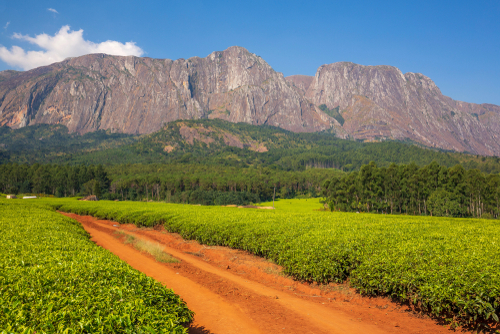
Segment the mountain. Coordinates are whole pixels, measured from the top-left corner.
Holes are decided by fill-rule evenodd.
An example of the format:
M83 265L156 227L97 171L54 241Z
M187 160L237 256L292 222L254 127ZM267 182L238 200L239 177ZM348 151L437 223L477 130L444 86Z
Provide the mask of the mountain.
M258 56L240 47L231 47L222 52L214 52L204 59L196 57L176 60L110 56L102 54L86 55L14 75L5 76L7 80L0 81L0 124L15 128L44 123L66 125L71 132L85 133L102 129L118 132L138 134L151 133L160 129L164 124L179 119L219 118L233 122L242 122L258 125L271 125L297 132L330 130L342 137L346 136L339 123L308 101L277 72Z
M0 81L3 81L8 79L22 72L11 70L6 70L4 71L0 71Z
M500 155L500 107L489 104L476 104L457 101L443 95L431 79L419 73L403 73L393 66L366 66L343 62L320 66L314 77L299 75L284 78L282 74L273 70L263 59L241 47L231 47L224 51L212 53L204 58L195 57L175 60L112 56L96 54L67 59L62 62L24 72L8 71L0 72L0 125L15 128L44 123L65 125L71 133L76 132L81 134L98 130L131 134L148 134L159 130L166 124L176 120L219 119L256 125L270 125L296 132L330 132L338 137L369 141L397 140L415 142L430 147L484 155Z
M294 75L284 78L290 83L298 88L300 93L305 96L305 93L308 89L312 82L313 82L314 78L313 76L301 75Z
M326 105L327 110L337 109L344 120L343 128L353 139L374 140L396 139L401 140L408 139L432 147L484 155L500 155L500 107L489 104L478 104L456 101L444 95L430 78L418 73L403 73L397 68L390 66L365 66L344 62L320 66L310 85L303 85L303 95L317 106ZM301 87L296 78L291 78L296 87Z

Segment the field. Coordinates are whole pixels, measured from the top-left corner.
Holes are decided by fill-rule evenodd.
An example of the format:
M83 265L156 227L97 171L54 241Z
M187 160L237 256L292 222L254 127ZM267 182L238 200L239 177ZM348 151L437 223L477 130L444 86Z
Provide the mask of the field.
M101 333L105 332L122 333L185 333L186 329L181 324L191 322L193 315L179 297L156 281L133 269L114 255L90 241L88 235L78 223L55 212L40 201L24 202L20 200L10 200L0 199L0 296L0 333Z
M286 273L300 280L323 282L347 282L365 295L385 295L399 301L413 304L417 308L454 323L469 324L485 320L497 322L500 309L500 229L498 222L491 220L379 215L367 214L318 212L312 208L321 207L318 200L307 200L307 210L300 207L306 200L283 200L276 203L276 210L262 210L152 203L126 202L78 202L74 200L41 199L39 203L45 203L63 211L91 215L124 223L133 223L139 226L151 226L162 223L169 231L180 233L185 239L195 239L207 245L221 245L245 250L269 259L284 267Z
M309 198L305 199L279 199L274 202L276 212L291 213L308 213L310 214L314 211L318 211L323 208L324 208L324 204L320 202L320 198ZM258 206L273 207L273 201L272 201L257 204Z

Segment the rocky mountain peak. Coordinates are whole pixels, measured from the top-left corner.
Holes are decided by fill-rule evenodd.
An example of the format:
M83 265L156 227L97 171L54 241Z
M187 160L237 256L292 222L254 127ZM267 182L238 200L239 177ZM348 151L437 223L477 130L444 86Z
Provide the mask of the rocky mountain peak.
M391 66L366 66L345 62L320 66L305 96L316 105L324 104L330 109L337 109L345 121L343 127L352 138L367 140L383 140L387 139L410 140L429 146L458 151L464 151L489 155L500 155L500 107L459 102L442 95L441 91L431 79L419 73L402 73L398 68Z
M406 95L405 86L406 80L402 72L395 67L382 65L383 66L368 66L360 65L348 62L341 62L320 66L311 85L306 93L306 97L320 104L326 104L330 109L338 106L344 110L351 102L354 96L364 96L385 107L392 107L398 105L404 100ZM391 90L394 94L386 94ZM330 94L326 92L334 92L336 93Z
M434 82L433 80L432 80L428 77L420 73L416 73L408 72L404 74L404 76L408 82L412 85L419 87L420 87L425 90L432 94L440 95L442 94L440 90Z
M274 71L263 59L241 47L231 47L223 51L214 52L204 58L195 57L175 60L130 56L126 57L94 54L68 59L61 62L31 70L8 78L0 82L0 124L16 128L38 123L64 124L73 132L83 133L103 129L129 133L151 133L161 128L163 124L179 119L220 118L233 122L243 122L259 125L264 124L276 126L295 131L312 131L331 130L345 137L345 133L337 121L324 113L308 101L285 80L282 74Z
M0 71L0 81L6 80L12 77L13 76L17 75L22 72L11 70L6 70L4 71Z

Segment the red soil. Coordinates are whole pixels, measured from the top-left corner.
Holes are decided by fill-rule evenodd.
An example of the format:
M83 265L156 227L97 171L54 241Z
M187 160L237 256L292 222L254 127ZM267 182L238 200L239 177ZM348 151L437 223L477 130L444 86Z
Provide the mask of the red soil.
M159 281L175 291L197 315L189 329L189 333L349 333L451 333L449 327L438 324L430 318L414 313L405 306L391 302L388 298L364 298L345 285L332 284L322 285L301 283L283 275L279 266L243 251L220 247L208 247L193 241L186 241L176 234L166 232L163 228L147 229L94 218L89 216L61 213L80 222L96 243L117 255L136 269ZM124 243L113 234L119 229L138 238L159 242L165 251L181 261L177 263L164 264Z

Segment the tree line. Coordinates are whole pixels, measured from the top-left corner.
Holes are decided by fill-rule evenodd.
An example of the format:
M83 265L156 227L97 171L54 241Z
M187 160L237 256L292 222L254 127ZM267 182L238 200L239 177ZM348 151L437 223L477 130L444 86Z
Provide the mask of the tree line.
M246 204L270 200L276 193L276 198L291 198L299 196L325 196L331 210L357 212L355 211L402 214L463 217L500 217L500 176L496 174L486 174L476 169L467 170L462 166L446 167L434 162L421 168L414 163L403 165L391 164L387 167L379 167L373 162L361 167L359 171L344 173L338 170L313 168L302 171L282 171L268 167L242 168L237 167L193 164L132 164L105 166L98 165L10 164L0 164L0 191L4 193L29 193L53 195L59 197L97 195L100 199L121 200L148 200L209 205Z
M59 197L64 197L106 193L110 187L111 181L106 171L102 165L78 166L43 164L36 163L32 165L24 164L15 164L10 163L0 165L0 190L5 193L10 193L15 194L22 193L26 194L28 193L52 195Z
M291 198L301 195L316 196L321 194L321 186L324 180L342 172L331 169L313 169L297 172L276 171L270 168L242 168L223 166L188 164L133 164L106 166L98 165L68 165L14 164L0 164L0 191L4 193L32 193L53 195L58 197L96 195L101 199L120 200L149 200L210 205L221 205L234 204L243 205L272 199L275 193L277 198Z
M323 193L331 210L354 212L362 212L440 216L498 218L500 213L500 174L485 174L476 169L466 170L461 164L449 168L442 166L435 162L420 168L415 164L400 165L392 164L387 167L379 167L372 161L357 171L339 176L332 177L323 184Z

